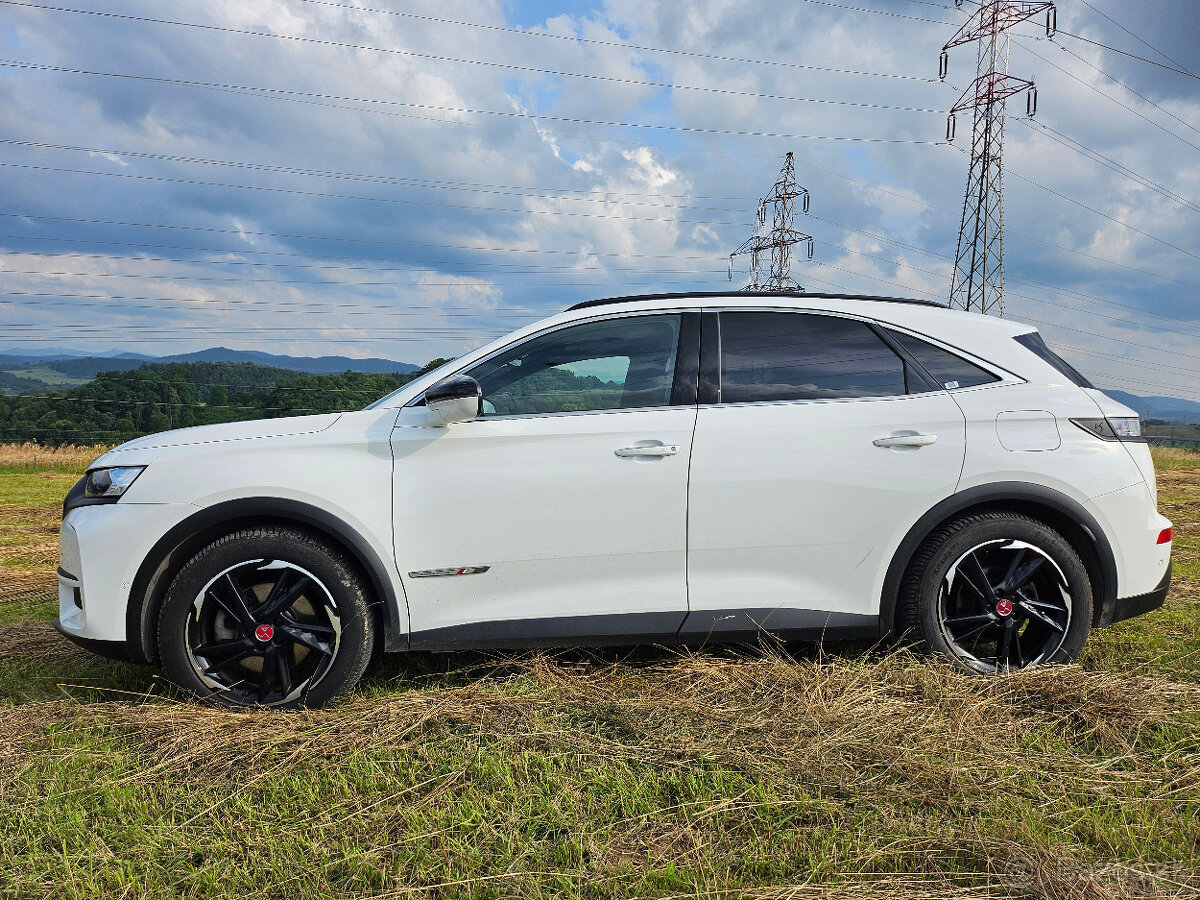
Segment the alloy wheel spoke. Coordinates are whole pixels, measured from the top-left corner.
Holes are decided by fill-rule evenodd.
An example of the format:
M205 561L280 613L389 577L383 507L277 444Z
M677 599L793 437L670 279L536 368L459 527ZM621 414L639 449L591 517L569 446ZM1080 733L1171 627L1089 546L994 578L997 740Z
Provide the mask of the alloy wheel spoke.
M282 696L286 697L291 693L293 686L290 661L291 651L290 647L283 647L281 646L276 649L275 658L277 664L279 680Z
M264 652L262 669L258 691L258 699L260 703L265 703L267 698L270 694L275 682L277 674L277 664L278 649L276 645L268 644Z
M996 622L995 617L989 613L973 615L944 619L942 625L952 630L952 636L955 641L961 642L980 633ZM959 633L953 633L953 629L964 627L969 630Z
M994 601L996 596L994 588L973 551L962 562L959 567L959 571L968 585L984 600L990 602Z
M276 591L280 582L277 582L266 602L257 611L260 620L272 620L291 607L304 592L310 582L308 578L297 573L296 581L284 590Z
M1006 578L1004 585L1005 590L1013 591L1018 590L1026 585L1044 564L1047 560L1042 555L1035 555L1034 557L1014 572L1011 582Z
M237 620L244 625L251 625L255 619L250 611L250 606L247 602L242 589L236 582L233 571L225 573L225 581L230 589L234 609L232 613Z
M1010 651L1013 635L1013 628L1011 624L1011 620L1008 620L1002 631L998 644L996 662L998 671L1002 665L1006 671L1009 667Z
M1027 602L1019 602L1018 606L1028 615L1043 623L1059 633L1065 633L1065 627L1057 622L1044 612L1032 604Z
M216 641L194 647L193 654L207 658L217 655L228 655L243 649L253 649L253 644L245 636L232 639Z
M299 625L281 624L279 628L280 633L293 642L328 656L332 651L330 643L323 640L306 626Z
M255 655L257 649L253 647L246 647L245 649L216 662L212 663L203 670L203 674L207 676L211 676L217 673L221 670L248 657Z
M1000 590L1011 590L1017 574L1018 568L1024 560L1027 554L1026 548L1020 547L1014 551L1000 586Z
M1017 668L1024 668L1026 661L1021 646L1021 635L1014 625L1011 629L1012 633L1012 650L1015 657Z

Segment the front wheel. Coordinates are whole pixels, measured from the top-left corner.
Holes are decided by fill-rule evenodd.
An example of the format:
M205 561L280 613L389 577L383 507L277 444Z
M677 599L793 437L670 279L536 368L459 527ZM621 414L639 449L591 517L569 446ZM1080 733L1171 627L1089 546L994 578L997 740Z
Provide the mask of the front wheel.
M354 566L339 552L304 531L280 527L258 527L227 535L202 550L180 570L166 593L159 624L159 651L167 675L173 682L208 701L224 706L290 708L323 705L345 694L357 683L369 661L374 640L374 626L364 585Z
M901 589L897 624L920 651L946 657L965 670L986 674L1001 673L1047 663L1064 663L1076 660L1090 631L1093 603L1091 584L1085 567L1071 544L1049 526L1018 513L995 512L969 516L946 524L925 541L910 566Z

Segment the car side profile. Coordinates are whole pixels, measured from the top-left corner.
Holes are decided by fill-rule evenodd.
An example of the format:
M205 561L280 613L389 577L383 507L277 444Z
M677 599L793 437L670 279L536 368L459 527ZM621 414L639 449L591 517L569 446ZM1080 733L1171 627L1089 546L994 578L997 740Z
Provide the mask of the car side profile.
M1154 468L1135 413L1106 396L1050 350L1032 326L913 301L840 295L732 293L641 296L588 302L508 335L421 377L361 411L189 428L132 440L99 457L65 499L60 542L60 632L96 652L162 666L172 681L212 703L289 708L327 703L352 689L375 652L654 643L691 645L759 640L906 639L965 670L987 674L1076 659L1090 630L1161 607L1170 580L1171 524L1157 512Z

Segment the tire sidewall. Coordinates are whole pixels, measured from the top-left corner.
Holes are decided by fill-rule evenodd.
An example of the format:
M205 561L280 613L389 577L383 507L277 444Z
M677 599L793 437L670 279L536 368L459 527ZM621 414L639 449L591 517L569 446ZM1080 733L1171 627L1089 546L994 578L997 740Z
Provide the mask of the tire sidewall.
M320 680L291 701L268 706L273 710L320 706L346 693L359 680L370 658L374 635L373 621L362 582L344 555L303 532L274 528L245 530L223 537L201 550L179 571L167 591L160 613L158 639L160 657L167 677L178 686L215 705L255 708L259 705L239 703L204 683L193 669L185 643L188 620L198 595L208 582L223 571L243 563L263 559L282 560L293 564L316 576L334 600L340 619L341 633L335 658Z
M987 542L1006 539L1026 542L1045 552L1059 568L1065 578L1071 598L1071 617L1064 640L1056 652L1042 663L1068 663L1077 659L1090 631L1093 611L1092 586L1087 570L1074 549L1062 536L1048 526L1022 515L997 513L978 517L955 523L931 539L933 548L916 581L918 622L925 649L950 660L958 667L970 672L981 672L956 653L943 634L940 621L939 599L943 581L951 566L971 549Z

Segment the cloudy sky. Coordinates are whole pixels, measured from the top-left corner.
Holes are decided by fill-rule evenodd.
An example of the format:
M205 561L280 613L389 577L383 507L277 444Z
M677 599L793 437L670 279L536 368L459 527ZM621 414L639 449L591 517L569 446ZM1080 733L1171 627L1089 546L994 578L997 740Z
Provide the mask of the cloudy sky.
M0 348L182 352L216 345L297 354L340 353L415 362L458 353L584 298L667 290L719 290L745 284L745 270L728 280L728 253L749 236L758 198L770 188L789 149L813 204L796 225L815 238L815 258L793 269L806 289L946 298L968 165L970 115L960 117L954 145L945 144L946 113L975 74L973 47L951 50L947 82L937 80L940 48L973 10L946 0L791 0L771 2L312 0L0 0ZM1039 326L1050 342L1103 386L1200 400L1200 79L1164 67L1200 74L1200 8L1190 0L1062 0L1057 40L1047 41L1040 19L1013 30L1010 73L1037 82L1040 106L1035 120L1009 117L1005 147L1006 315Z

